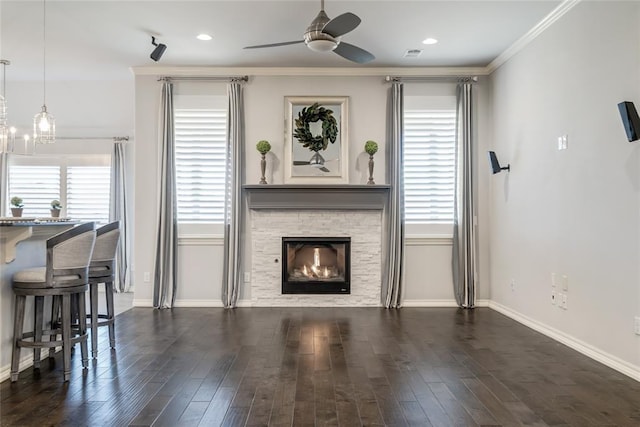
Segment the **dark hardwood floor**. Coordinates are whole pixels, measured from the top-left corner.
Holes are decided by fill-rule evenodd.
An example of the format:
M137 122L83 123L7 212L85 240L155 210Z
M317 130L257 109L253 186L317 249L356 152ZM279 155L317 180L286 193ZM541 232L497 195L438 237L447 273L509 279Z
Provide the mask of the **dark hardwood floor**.
M640 383L633 380L491 310L482 308L471 311L443 308L404 308L398 311L373 308L244 308L233 310L183 308L163 311L135 308L116 317L117 351L109 352L105 327L100 330L100 356L83 376L79 349L73 356L72 381L63 384L59 356L51 366L44 362L39 374L30 369L23 372L15 385L5 381L0 386L1 426L359 426L640 426Z

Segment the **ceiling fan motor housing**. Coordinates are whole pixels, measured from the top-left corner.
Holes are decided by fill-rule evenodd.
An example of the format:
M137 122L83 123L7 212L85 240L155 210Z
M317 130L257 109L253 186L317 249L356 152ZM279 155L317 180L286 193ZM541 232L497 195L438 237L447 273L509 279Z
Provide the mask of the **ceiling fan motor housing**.
M314 51L325 52L334 50L338 45L340 41L339 38L335 38L321 31L330 20L330 19L322 9L306 30L304 34L304 41L307 46Z

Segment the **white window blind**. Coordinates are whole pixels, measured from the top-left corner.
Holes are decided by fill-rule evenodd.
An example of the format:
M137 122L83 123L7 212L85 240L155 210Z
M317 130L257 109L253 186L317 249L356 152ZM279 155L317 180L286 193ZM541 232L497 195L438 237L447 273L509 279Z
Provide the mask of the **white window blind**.
M105 223L109 221L110 187L110 154L87 154L83 155L55 155L15 156L10 159L8 175L9 189L7 200L16 195L24 199L23 217L50 217L50 204L53 199L59 200L63 206L61 216L79 220L94 221Z
M404 175L405 197L405 222L410 223L449 223L453 221L454 172L455 163L455 133L456 115L455 110L443 109L439 110L431 109L413 109L404 111Z
M61 178L61 168L58 166L28 166L11 166L9 177L9 200L16 196L22 198L24 206L23 211L23 217L50 217L50 204L52 200L61 198L60 186ZM8 203L8 208L12 207ZM6 214L10 216L10 211Z
M110 167L106 166L71 166L67 168L67 216L74 219L100 222L105 223L109 222L110 189Z
M175 112L175 151L176 167L177 209L178 221L184 223L222 223L224 218L225 179L226 165L226 110L202 108L195 109L177 108Z

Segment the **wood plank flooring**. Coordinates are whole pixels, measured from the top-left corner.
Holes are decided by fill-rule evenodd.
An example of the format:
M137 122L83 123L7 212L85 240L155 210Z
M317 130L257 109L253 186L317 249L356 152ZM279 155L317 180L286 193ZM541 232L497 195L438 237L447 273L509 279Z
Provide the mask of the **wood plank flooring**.
M242 308L233 310L183 308L166 310L135 308L119 315L116 322L117 350L110 352L105 328L100 329L100 355L83 376L79 351L74 352L71 382L63 383L59 356L52 365L44 363L39 374L30 369L21 373L19 383L0 383L0 418L2 426L436 426L640 426L640 384L488 308L469 311L446 308L404 308L398 311L373 308Z

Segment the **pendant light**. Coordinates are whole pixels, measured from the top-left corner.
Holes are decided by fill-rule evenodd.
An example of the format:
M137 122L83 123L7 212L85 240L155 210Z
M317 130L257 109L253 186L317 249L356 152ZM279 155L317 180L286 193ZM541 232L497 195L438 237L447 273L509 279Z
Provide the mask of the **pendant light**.
M0 96L0 153L8 153L13 151L15 138L16 129L8 124L7 114L6 91L6 66L11 64L9 60L0 59L0 64L3 68L2 93Z
M43 0L43 102L42 111L34 116L33 135L34 143L45 144L55 143L55 120L53 116L48 113L46 105L46 0Z

